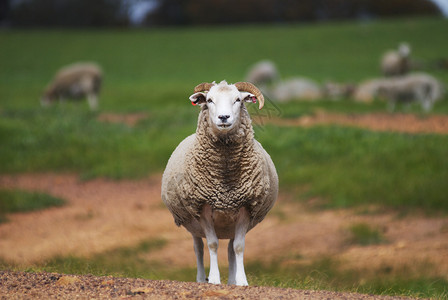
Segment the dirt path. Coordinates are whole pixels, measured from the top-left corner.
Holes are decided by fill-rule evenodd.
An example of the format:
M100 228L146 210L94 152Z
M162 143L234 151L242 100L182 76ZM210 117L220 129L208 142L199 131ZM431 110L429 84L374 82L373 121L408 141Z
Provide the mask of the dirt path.
M79 181L76 175L36 174L0 177L0 188L17 188L48 193L68 200L68 206L38 212L14 214L8 216L11 222L0 224L0 259L22 264L37 262L59 255L85 256L121 246L132 246L143 240L160 238L168 242L163 249L147 253L147 260L156 260L179 267L195 266L194 253L190 235L182 228L176 227L170 214L160 201L160 175L137 181L114 181L99 179L86 182ZM352 210L313 211L288 199L285 195L281 195L276 205L267 218L248 234L245 259L270 262L281 257L285 263L306 263L323 256L331 256L343 260L347 267L374 271L388 266L393 270L409 264L416 266L420 263L429 266L433 275L448 276L448 218L429 218L414 216L399 218L394 213L361 215ZM381 228L389 243L365 247L347 244L348 229L351 225L362 222ZM219 251L221 261L226 262L226 241Z
M448 134L448 116L442 115L434 115L421 117L411 114L403 114L399 113L395 114L380 113L360 114L351 114L353 115L334 113L330 113L323 111L316 111L316 114L303 116L295 119L274 119L269 122L282 126L301 126L308 127L323 124L335 124L348 126L359 127L376 131L391 131L409 133L427 133Z
M213 285L188 282L160 281L106 277L82 276L70 276L58 274L43 273L41 274L0 271L0 293L1 299L101 299L152 299L156 300L163 299L246 299L250 300L267 299L382 299L406 299L398 297L374 296L367 295L324 291L311 291L265 287L241 287L222 285Z

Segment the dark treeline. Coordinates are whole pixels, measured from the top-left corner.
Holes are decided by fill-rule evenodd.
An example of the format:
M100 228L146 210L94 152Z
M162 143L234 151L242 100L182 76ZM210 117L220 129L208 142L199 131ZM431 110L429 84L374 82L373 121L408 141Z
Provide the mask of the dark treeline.
M61 26L66 27L83 26L87 27L100 26L126 26L130 24L129 13L129 8L139 2L152 1L156 2L155 8L148 13L142 25L149 26L194 25L223 24L258 23L305 22L350 19L364 19L388 16L421 15L440 15L440 11L435 4L428 0L157 0L22 0L18 1L8 0L0 0L0 21L8 22L11 26Z
M188 0L162 0L156 10L149 14L144 23L148 25L197 25L218 24L282 22L305 22L350 19L363 19L388 16L421 15L440 15L439 7L427 0L299 0Z
M36 26L51 27L55 26L62 27L80 27L115 26L124 26L130 24L125 7L122 0L27 0L14 1L9 0L10 4L6 6L9 10L4 21L13 26ZM0 0L4 2L8 2L8 0Z

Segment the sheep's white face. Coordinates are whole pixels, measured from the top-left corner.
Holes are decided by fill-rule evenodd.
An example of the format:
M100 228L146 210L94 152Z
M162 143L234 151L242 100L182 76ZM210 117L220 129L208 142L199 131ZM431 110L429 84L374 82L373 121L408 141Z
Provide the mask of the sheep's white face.
M225 82L221 82L220 84L214 86L206 93L201 92L193 94L190 98L193 104L206 105L208 109L209 119L214 129L222 133L230 132L239 122L242 102L252 102L252 98L256 97L252 94L247 92L241 92L233 85L229 85Z
M409 45L406 43L401 43L399 47L399 52L402 57L406 57L410 55L411 50Z

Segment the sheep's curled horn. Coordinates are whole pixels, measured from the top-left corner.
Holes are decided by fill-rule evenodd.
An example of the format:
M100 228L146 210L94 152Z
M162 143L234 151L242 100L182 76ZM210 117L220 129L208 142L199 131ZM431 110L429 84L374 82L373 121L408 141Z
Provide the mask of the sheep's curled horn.
M251 93L258 99L259 103L259 109L261 109L264 105L264 99L263 95L259 89L254 85L252 83L246 82L238 82L234 84L236 88L240 91L243 91ZM207 83L205 82L198 85L194 88L194 93L198 92L207 91L216 84L212 83Z

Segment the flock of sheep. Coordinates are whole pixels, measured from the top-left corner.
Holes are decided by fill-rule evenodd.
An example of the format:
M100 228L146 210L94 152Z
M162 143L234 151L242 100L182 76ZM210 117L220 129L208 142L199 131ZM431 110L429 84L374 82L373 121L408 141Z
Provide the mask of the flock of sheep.
M424 111L430 111L436 101L442 99L444 87L435 77L425 73L410 73L411 69L410 46L405 43L401 43L397 50L391 50L386 52L381 59L380 65L383 76L363 81L359 84L345 84L329 82L321 85L311 79L303 77L296 77L285 80L281 79L277 68L273 62L268 60L260 61L251 67L246 77L247 81L255 84L268 96L273 100L281 102L296 100L311 100L328 99L337 100L343 98L361 102L371 102L378 99L387 101L389 110L393 111L397 103L411 103L416 102L420 103Z
M197 265L197 281L221 284L217 252L220 239L229 239L228 250L229 272L228 283L243 286L248 285L244 267L245 234L263 220L276 201L278 193L278 178L275 166L269 155L255 139L251 119L244 103L259 103L259 110L264 106L264 97L257 85L270 97L279 101L294 99L317 99L327 96L332 98L353 96L357 101L370 101L377 97L383 97L393 104L397 102L420 102L425 110L430 110L434 102L441 97L441 84L433 77L426 74L408 74L410 47L403 44L398 51L386 53L382 62L384 78L370 80L355 87L346 85L333 84L322 87L307 78L298 78L282 81L274 64L268 61L257 63L248 74L247 82L229 84L225 81L198 84L188 99L200 108L196 132L183 140L172 153L162 177L161 198L173 216L175 224L188 230L192 234ZM101 68L93 63L79 63L62 68L56 75L45 91L41 101L43 105L71 98L87 98L91 109L96 109L102 78ZM206 241L210 256L210 266L209 277L205 274L203 237Z
M424 111L430 111L436 101L442 98L444 90L443 85L434 77L425 73L409 73L411 70L410 45L401 42L397 50L390 50L383 55L380 65L383 77L369 79L357 84L345 84L330 82L321 85L311 79L303 77L298 77L282 80L275 64L267 60L259 62L252 66L246 77L246 81L254 84L260 88L270 99L281 102L293 100L309 100L350 98L359 102L371 102L376 99L387 100L389 110L394 110L397 103L408 103L416 102L420 103ZM75 63L64 67L58 71L45 90L41 100L42 106L47 106L53 102L66 100L87 98L90 108L94 111L98 106L98 97L101 86L103 74L101 68L95 63Z

